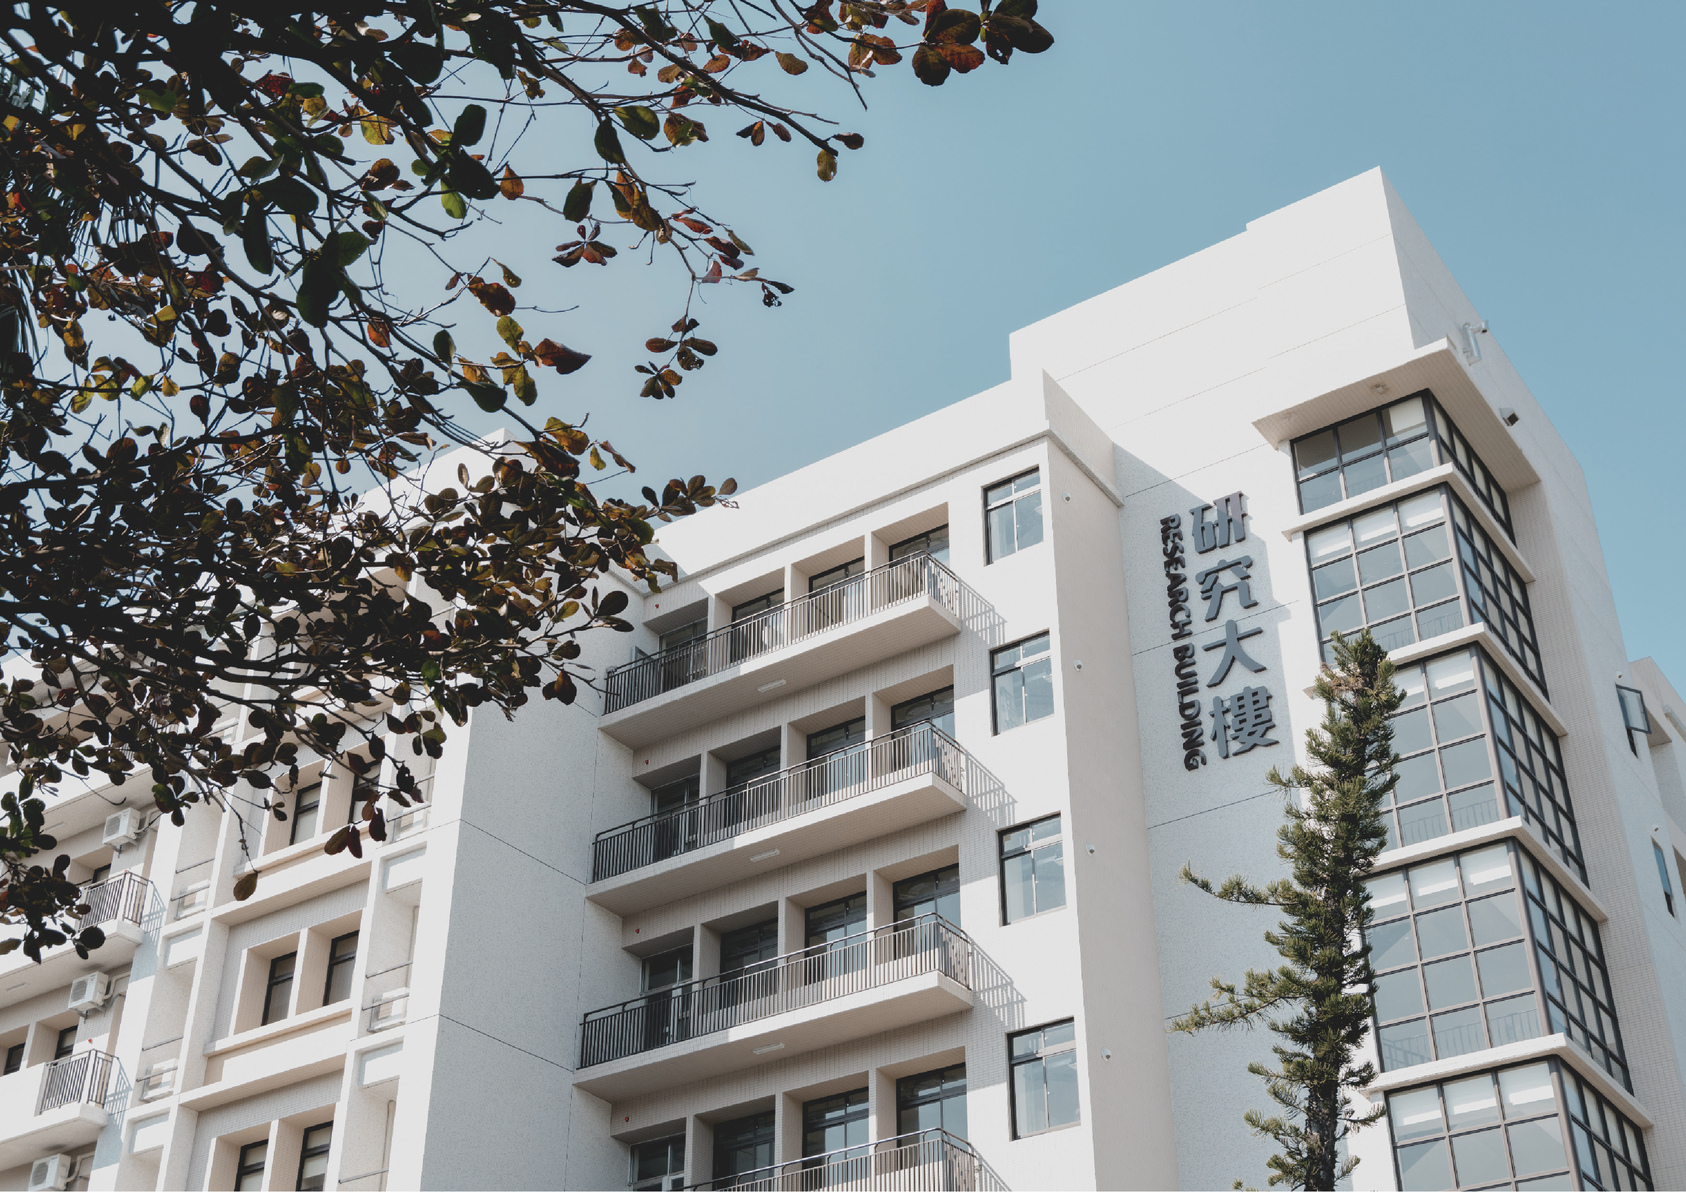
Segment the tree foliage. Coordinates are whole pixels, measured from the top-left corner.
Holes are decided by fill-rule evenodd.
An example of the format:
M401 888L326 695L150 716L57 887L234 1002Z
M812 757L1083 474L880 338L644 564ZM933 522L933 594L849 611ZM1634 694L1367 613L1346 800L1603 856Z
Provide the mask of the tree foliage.
M1262 1078L1280 1113L1270 1116L1249 1109L1245 1121L1282 1148L1268 1160L1270 1186L1330 1190L1357 1165L1357 1158L1339 1159L1340 1143L1352 1129L1375 1122L1384 1111L1352 1112L1347 1097L1376 1079L1374 1064L1353 1062L1374 1016L1372 976L1364 931L1373 917L1365 882L1387 839L1380 809L1397 782L1390 718L1404 696L1391 680L1395 668L1367 630L1352 641L1334 637L1335 662L1320 674L1313 691L1326 705L1321 727L1306 732L1306 748L1314 768L1295 767L1286 777L1274 768L1267 779L1288 797L1276 853L1290 867L1290 876L1260 886L1236 875L1215 886L1185 865L1181 878L1227 903L1280 909L1284 918L1265 938L1287 962L1270 971L1248 970L1239 985L1215 977L1213 996L1173 1022L1174 1031L1250 1028L1264 1021L1284 1042L1273 1044L1276 1066L1250 1062L1248 1071Z
M801 9L773 0L661 0L626 6L578 0L127 0L19 0L2 19L0 308L39 334L16 334L1 367L0 622L10 659L0 700L0 736L22 785L6 800L0 914L32 956L76 932L77 893L43 828L41 796L74 775L147 785L158 812L178 822L195 802L281 815L301 758L321 757L384 781L331 849L384 837L386 807L421 795L404 755L439 754L445 729L480 704L511 712L534 693L569 702L583 681L578 634L624 628L625 592L599 582L611 570L653 588L672 566L647 552L655 523L723 500L735 487L697 477L643 490L643 504L598 496L592 482L630 464L610 444L546 410L581 399L562 382L592 357L564 342L548 313L522 305L517 270L467 248L503 204L524 204L556 230L555 265L569 270L664 252L681 267L676 319L635 333L650 354L635 381L644 397L667 398L717 351L690 310L699 286L737 284L776 306L792 286L762 274L744 237L656 172L670 153L698 153L724 118L751 144L806 142L822 180L863 140L794 105L814 65L855 91L878 70L904 61L927 85L1052 44L1031 0L999 0L970 12L933 0L823 0ZM505 417L516 433L452 486L406 482L439 448L475 442L457 419L464 400ZM226 729L233 711L257 734L236 750ZM505 240L502 251L526 269L529 250ZM432 267L436 290L407 280Z

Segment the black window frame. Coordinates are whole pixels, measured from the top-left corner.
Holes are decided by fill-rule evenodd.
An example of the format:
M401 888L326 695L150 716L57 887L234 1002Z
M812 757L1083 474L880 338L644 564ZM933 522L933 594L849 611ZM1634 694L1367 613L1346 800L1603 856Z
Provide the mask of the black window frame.
M785 597L783 586L733 606L731 612L731 621L735 624L771 611L783 605Z
M1063 812L1057 812L999 830L998 835L998 869L1001 888L1000 897L1001 922L1003 926L1025 921L1063 909L1069 904L1066 887ZM1007 897L1008 884L1007 865L1009 860L1028 855L1032 857L1032 890L1035 890L1035 854L1041 850L1054 848L1060 849L1059 861L1061 869L1061 900L1056 904L1014 917L1010 915ZM1058 829L1053 833L1035 837L1033 829L1050 821L1058 821ZM1028 832L1024 847L1009 847L1008 838L1021 832Z
M301 1192L319 1192L324 1188L327 1160L331 1147L334 1122L330 1120L304 1129L302 1136L298 1175L295 1186ZM321 1157L324 1166L323 1183L312 1184L308 1190L306 1184L305 1166L310 1159ZM312 1143L312 1135L321 1131L328 1131L328 1136L325 1142Z
M324 783L319 780L301 787L294 793L289 840L289 845L295 845L320 833L321 825L321 806ZM312 812L311 829L309 836L300 837L299 831L306 811Z
M350 999L351 993L351 978L356 959L359 931L355 929L330 940L324 983L323 1006ZM338 997L333 996L335 978L342 970L346 973L344 993ZM342 946L350 940L350 952L342 956Z
M897 731L928 721L940 731L952 738L954 734L954 689L952 683L945 686L897 703L891 707L891 732ZM920 711L920 705L928 705L934 712L946 695L947 712L910 717L904 714L909 710Z
M238 1192L247 1188L261 1188L263 1176L267 1166L269 1145L268 1138L241 1145L237 1154L235 1176L232 1187ZM248 1157L255 1151L259 1153L255 1160ZM255 1177L255 1181L248 1185L246 1182L249 1177Z
M1069 1053L1073 1056L1072 1065L1076 1066L1075 1018L1065 1018L1007 1034L1008 1078L1012 1139L1034 1137L1081 1125L1081 1107L1080 1084L1078 1092L1077 1116L1071 1120L1029 1131L1021 1130L1021 1117L1018 1093L1018 1069L1033 1064L1042 1066L1044 1095L1047 1088L1047 1061L1051 1057ZM1044 1035L1048 1030L1066 1026L1072 1027L1070 1040L1051 1047L1044 1045L1038 1047L1033 1053L1022 1056L1014 1056L1014 1046L1017 1040L1033 1035ZM1044 1105L1044 1116L1049 1116Z
M963 1141L967 1139L966 1064L962 1062L899 1078L896 1082L896 1136L904 1136L938 1128ZM904 1119L906 1111L933 1104L937 1105L940 1125L909 1128ZM959 1101L959 1122L949 1123L949 1103ZM930 1091L914 1091L918 1082L935 1082Z
M269 958L260 1026L285 1020L291 1013L292 988L297 976L298 951L296 950ZM275 1014L274 1000L278 989L284 989L283 1002L279 1014ZM276 967L284 961L289 962L286 972L279 975Z
M805 1167L817 1167L820 1156L840 1155L845 1158L860 1154L870 1145L870 1104L869 1089L865 1086L804 1101L801 1106L801 1149ZM844 1131L843 1145L838 1147L823 1146L823 1131L835 1124L841 1124ZM817 1119L831 1107L840 1103L841 1115L835 1123ZM862 1138L855 1142L849 1141L850 1126L861 1127ZM821 1149L813 1151L811 1137L817 1131L822 1134Z
M779 953L778 919L775 917L719 933L720 951L720 975L725 976L736 973L760 971L770 965ZM754 948L739 946L751 939L754 932Z
M76 1039L80 1023L59 1029L55 1042L54 1060L64 1059L74 1054Z
M20 1042L7 1048L1 1075L9 1075L22 1069L26 1046L26 1042Z
M712 1173L715 1187L736 1187L739 1177L772 1167L776 1151L776 1131L774 1111L769 1109L730 1120L714 1123L712 1127L713 1149ZM767 1162L736 1171L727 1171L724 1159L729 1150L747 1146L758 1148L767 1147ZM731 1127L743 1127L736 1136L730 1136L725 1140L731 1147L723 1146L721 1132Z
M1652 838L1654 858L1664 896L1665 908L1672 917L1677 917L1676 898L1667 862L1667 857L1660 843Z
M861 556L811 575L808 579L808 590L810 595L830 590L858 579L866 573L865 558Z
M948 524L946 523L890 545L887 560L892 563L923 554L947 565L951 543ZM932 550L932 542L940 535L941 546Z
M930 871L898 880L892 884L892 906L893 922L899 923L913 920L925 914L936 914L955 927L960 927L960 887L959 864L956 862ZM928 899L914 899L907 892L913 883L931 880L933 887L932 896ZM952 914L945 914L942 909L945 899L949 900ZM928 900L932 909L925 911L915 909Z
M1053 655L1051 645L1051 631L1044 630L990 650L990 686L993 734L997 735L1050 718L1055 714ZM1025 647L1039 641L1044 642L1043 648L1028 657L1028 667L1046 662L1046 676L1049 687L1047 712L1034 717L1026 715L1015 723L1002 727L1001 705L999 680L1007 675L1016 673L1021 675L1018 689L1021 715L1028 710L1025 692L1030 680L1022 677L1027 667ZM1011 665L1004 664L1003 657L1016 651Z
M636 1192L660 1192L669 1188L683 1186L685 1171L686 1137L683 1131L675 1134L634 1143L629 1148L629 1163L628 1186ZM658 1147L663 1148L665 1170L658 1175L638 1175L642 1153ZM675 1176L679 1177L677 1185L668 1182Z
M1043 490L1039 465L985 486L982 491L982 503L984 522L985 564L990 565L1017 554L1026 549L1046 541L1047 532L1045 504L1042 499ZM997 510L1009 507L1013 510L1014 539L1011 550L1000 551L994 535L991 515ZM1018 508L1019 502L1034 498L1037 521L1036 537L1028 542L1020 543ZM1035 482L1022 488L1018 485L1028 477L1036 477ZM997 497L991 495L1004 488L1006 492Z
M1643 691L1637 688L1617 683L1615 687L1630 750L1634 755L1638 755L1635 733L1649 737L1653 730Z

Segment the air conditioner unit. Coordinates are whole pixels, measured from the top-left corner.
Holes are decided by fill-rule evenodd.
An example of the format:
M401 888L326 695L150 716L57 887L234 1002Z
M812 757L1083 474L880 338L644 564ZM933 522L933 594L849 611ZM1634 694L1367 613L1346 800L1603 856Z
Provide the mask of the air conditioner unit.
M102 835L102 844L120 850L138 837L142 828L142 820L140 812L133 808L125 808L106 818Z
M102 1007L110 995L111 979L105 972L93 972L78 978L71 985L69 999L69 1008L80 1013L92 1012Z
M55 1190L65 1189L70 1180L73 1163L72 1157L66 1154L60 1153L37 1159L32 1165L28 1185L29 1192L45 1192L50 1189Z

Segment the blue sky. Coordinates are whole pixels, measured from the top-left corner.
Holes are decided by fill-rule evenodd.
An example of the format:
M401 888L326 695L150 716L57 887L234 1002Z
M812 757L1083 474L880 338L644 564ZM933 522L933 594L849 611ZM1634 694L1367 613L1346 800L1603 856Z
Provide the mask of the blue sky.
M811 152L773 142L754 150L714 118L709 145L667 157L668 177L696 178L702 205L731 215L765 271L798 287L781 309L765 310L748 292L711 294L699 332L719 341L723 352L667 403L637 399L627 350L674 317L673 291L627 255L593 276L549 265L550 231L536 234L522 300L582 306L545 330L599 357L558 389L557 414L592 413L591 426L640 463L639 481L700 472L757 484L1005 379L1008 332L1243 230L1246 221L1380 164L1586 467L1631 656L1653 655L1686 688L1686 636L1677 607L1686 582L1677 492L1685 424L1677 366L1682 340L1682 90L1677 56L1686 36L1686 5L1044 3L1041 18L1059 40L1053 50L926 89L901 66L866 84L866 113L813 70L781 96L833 115L868 138L829 185L815 179Z

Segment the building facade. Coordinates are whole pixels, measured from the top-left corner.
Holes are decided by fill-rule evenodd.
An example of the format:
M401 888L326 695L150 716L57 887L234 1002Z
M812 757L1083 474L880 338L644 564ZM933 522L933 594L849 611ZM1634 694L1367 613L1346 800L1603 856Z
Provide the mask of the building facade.
M1216 903L1177 874L1274 876L1282 802L1264 776L1293 764L1322 709L1309 693L1331 633L1367 627L1391 650L1407 698L1395 724L1401 775L1373 888L1377 1080L1360 1101L1386 1113L1353 1139L1357 1188L1686 1187L1686 704L1652 662L1628 660L1578 464L1384 177L1373 171L1249 224L1242 234L1014 334L1011 380L662 531L682 578L657 595L633 593L634 634L587 642L600 699L471 720L428 773L429 800L360 858L320 852L353 803L351 775L307 765L286 824L248 814L157 824L139 790L65 790L48 814L110 942L91 957L0 958L0 1188L1157 1188L1261 1181L1269 1149L1241 1119L1267 1100L1247 1061L1269 1056L1269 1035L1168 1035L1213 978L1272 963L1269 915ZM237 903L232 884L255 863L258 894Z

